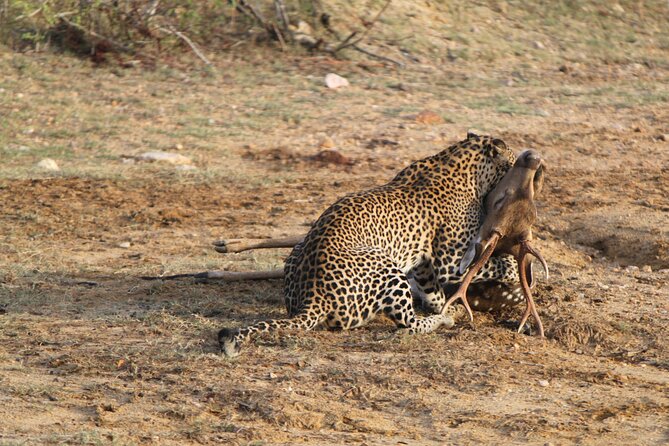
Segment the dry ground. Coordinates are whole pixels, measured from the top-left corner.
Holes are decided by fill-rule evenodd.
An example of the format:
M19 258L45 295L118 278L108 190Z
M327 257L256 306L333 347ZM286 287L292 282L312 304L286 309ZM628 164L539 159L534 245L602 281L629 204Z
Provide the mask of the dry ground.
M381 29L386 54L405 58L407 67L398 71L370 61L242 53L215 55L217 72L197 69L197 61L174 61L153 71L97 67L68 56L0 54L0 444L421 444L666 444L669 440L669 141L669 38L666 33L667 4L622 3L619 9L590 2L577 11L564 2L550 2L541 11L523 10L514 2L478 2L473 9L419 4L419 13L434 15L428 27L410 10L390 10ZM338 196L385 182L412 160L432 154L464 136L469 127L498 136L518 151L529 146L542 152L550 167L541 203L537 242L554 274L535 291L547 331L547 340L516 334L502 322L519 314L477 315L474 328L465 324L427 336L399 336L385 320L355 331L273 335L259 339L234 361L220 357L214 337L217 329L284 314L280 282L240 283L147 282L138 277L213 269L248 270L279 266L287 252L253 252L225 256L215 253L209 243L223 237L300 234ZM198 170L182 171L168 165L123 162L123 155L166 149L192 157ZM352 165L329 164L312 158L329 138ZM321 77L331 70L348 77L352 87L337 92L324 89ZM56 159L63 171L50 175L33 166L45 156ZM420 123L414 117L424 109L438 113L444 122Z

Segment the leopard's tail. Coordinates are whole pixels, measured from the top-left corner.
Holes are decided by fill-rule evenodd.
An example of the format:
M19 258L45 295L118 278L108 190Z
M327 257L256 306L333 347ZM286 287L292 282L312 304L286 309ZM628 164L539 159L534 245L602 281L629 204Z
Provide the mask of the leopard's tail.
M304 311L292 318L288 319L277 319L258 322L252 325L242 328L234 329L224 328L219 331L218 335L218 339L221 351L228 357L234 357L239 355L242 345L252 337L262 333L283 329L294 330L310 330L315 328L321 321L320 314L306 311Z

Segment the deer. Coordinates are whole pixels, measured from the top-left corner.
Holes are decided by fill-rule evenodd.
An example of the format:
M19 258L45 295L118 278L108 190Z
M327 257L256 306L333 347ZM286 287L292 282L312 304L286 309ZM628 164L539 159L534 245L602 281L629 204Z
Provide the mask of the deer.
M450 305L457 300L461 300L472 322L473 314L467 300L467 290L472 280L492 255L510 254L516 258L521 286L526 302L526 307L517 331L521 332L531 314L537 323L540 337L544 338L544 329L531 293L532 277L531 263L528 256L532 255L540 261L545 271L545 278L549 277L548 267L544 258L532 245L532 228L537 218L537 211L534 199L542 191L545 166L539 154L533 150L527 150L520 154L514 165L498 184L486 197L484 201L485 218L477 234L468 247L459 265L459 273L465 275L458 289L445 304L441 312L445 315Z

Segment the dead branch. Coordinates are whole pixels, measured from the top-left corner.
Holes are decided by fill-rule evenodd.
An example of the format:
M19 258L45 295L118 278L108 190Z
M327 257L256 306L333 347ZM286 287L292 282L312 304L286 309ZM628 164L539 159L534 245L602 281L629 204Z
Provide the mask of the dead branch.
M192 40L182 33L174 29L160 27L158 29L169 34L173 34L188 44L191 49L195 54L199 58L207 65L212 65L211 61L202 53Z
M66 18L66 15L70 15L72 13L61 13L56 15L56 17L68 26L69 26L85 33L101 41L107 42L118 50L122 52L129 53L133 53L133 50L107 37L103 36L76 23Z
M203 280L221 280L226 282L256 280L264 280L283 279L284 273L282 269L277 270L261 271L241 272L221 271L217 270L198 273L184 274L179 274L167 276L142 276L141 279L146 280L172 280L186 278L191 278Z
M357 35L357 31L353 31L352 33L331 51L334 54L350 45L347 44Z
M373 58L394 64L401 68L404 67L404 63L398 61L388 57L376 54L357 45L353 45L352 48L356 50Z
M361 47L359 44L371 30L382 14L390 4L392 0L388 0L370 23L367 25L365 30L359 38L352 41L353 37L357 36L357 31L352 32L349 36L342 40L340 35L336 30L332 28L330 23L331 17L329 14L325 13L321 14L321 24L325 30L341 42L333 48L329 45L324 46L326 51L334 55L341 50L349 47L372 58L393 64L399 67L404 67L404 63L396 60L389 57L380 55Z
M275 33L274 24L267 21L259 11L254 5L245 0L239 0L237 4L237 9L246 15L254 19L261 24L261 25L267 32L271 34Z
M291 36L291 32L289 27L290 23L287 15L285 5L283 0L274 0L274 3L277 17L281 24L284 32L286 36Z
M282 51L286 52L286 44L284 40L284 38L281 32L275 23L272 23L271 25L274 32L280 44Z
M301 235L299 236L295 236L273 239L227 239L214 242L215 248L216 251L222 253L235 253L248 250L274 248L293 247L304 240L305 235Z
M355 32L349 36L346 40L337 46L333 51L335 52L341 50L350 46L354 47L362 41L369 33L381 16L389 6L392 0L388 0L381 9L377 12L376 16L372 20L372 21L365 24L365 29L358 39L354 41L350 42Z

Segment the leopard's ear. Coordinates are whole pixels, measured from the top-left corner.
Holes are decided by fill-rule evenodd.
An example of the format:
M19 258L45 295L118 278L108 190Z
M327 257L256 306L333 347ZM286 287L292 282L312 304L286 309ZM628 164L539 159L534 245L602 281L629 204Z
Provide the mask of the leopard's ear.
M487 155L492 158L498 158L507 159L511 156L513 156L511 151L503 140L499 139L491 139L485 146L485 151ZM513 160L510 161L513 162Z
M493 147L504 150L508 151L509 150L508 147L504 141L500 139L493 139L492 142Z
M468 130L467 135L467 139L478 138L481 136L477 134L470 130Z

